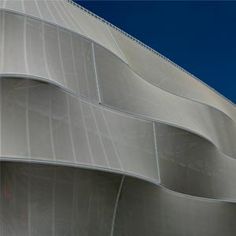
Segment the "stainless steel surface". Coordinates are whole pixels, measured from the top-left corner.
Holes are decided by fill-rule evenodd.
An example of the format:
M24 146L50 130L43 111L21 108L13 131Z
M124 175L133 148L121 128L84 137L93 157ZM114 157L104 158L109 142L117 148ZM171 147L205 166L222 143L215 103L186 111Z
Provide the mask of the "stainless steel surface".
M139 236L146 235L155 236L153 235L170 236L195 236L199 235L210 236L235 235L236 227L234 222L236 211L235 204L191 198L166 191L161 188L148 183L129 178L126 178L123 184L122 192L120 196L120 200L118 205L114 235L118 236L123 235L135 235Z
M141 115L142 117L168 124L184 129L197 134L205 138L211 142L224 153L229 156L235 158L236 156L236 146L234 145L236 138L236 130L235 121L231 119L224 113L207 105L192 101L166 92L147 82L135 73L124 63L106 50L96 45L95 50L96 67L102 100L102 103L117 109L134 114Z
M234 219L236 215L236 147L235 106L224 98L170 61L106 22L82 8L67 1L25 0L16 1L4 0L0 2L0 181L0 231L2 236L21 235L50 235L84 235L89 236L105 235L116 236L121 235L206 236L230 236L236 234Z
M235 201L236 197L236 171L235 173L236 163L235 159L230 158L222 153L213 145L207 141L205 139L186 131L177 128L162 124L156 124L156 129L158 152L160 171L160 176L162 185L172 190L190 195L218 199L222 199L230 201Z
M132 175L139 176L154 182L159 182L154 140L153 126L152 122L145 121L114 111L93 104L72 95L54 86L47 84L28 80L7 78L0 80L1 88L1 150L0 155L2 159L18 159L26 161L35 161L55 163L60 163L65 165L86 166L93 168L105 169L111 171L126 173Z
M113 212L117 194L122 177L121 176L112 174L66 167L58 167L47 165L24 164L16 163L3 163L1 165L1 202L2 204L0 214L0 231L2 236L12 236L17 235L21 236L30 235L41 235L50 236L55 235L59 236L66 235L97 235L101 236L110 235Z
M83 236L92 235L99 235L103 236L110 235L139 235L157 235L168 236L177 235L181 236L187 235L220 236L224 235L231 236L235 235L236 229L234 222L236 215L235 204L190 198L181 194L177 195L173 192L169 192L153 184L132 178L114 174L76 168L46 165L2 162L1 167L1 194L0 231L2 236L25 235L44 235L48 236L55 235L79 235Z
M51 0L34 0L30 1L26 0L15 1L7 0L2 0L0 6L1 9L3 9L25 14L73 31L95 42L109 50L126 63L144 79L163 89L179 96L183 96L189 99L197 101L214 107L224 112L234 119L236 116L235 106L190 74L166 58L140 42L131 36L101 19L78 5L78 7L65 0L59 0L55 1Z

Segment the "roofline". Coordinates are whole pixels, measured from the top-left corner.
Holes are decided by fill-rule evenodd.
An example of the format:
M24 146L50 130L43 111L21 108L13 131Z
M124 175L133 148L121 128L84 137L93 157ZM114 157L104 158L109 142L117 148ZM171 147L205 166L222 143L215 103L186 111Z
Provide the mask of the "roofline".
M137 43L144 48L150 51L160 57L166 61L170 63L175 67L179 69L185 73L190 76L194 79L198 81L207 87L221 97L227 101L235 107L235 106L234 102L229 99L213 88L188 71L171 60L165 56L158 52L154 49L142 42L138 39L119 28L103 18L94 13L82 6L72 0L63 0L79 8L90 15L114 29L118 31L133 41Z

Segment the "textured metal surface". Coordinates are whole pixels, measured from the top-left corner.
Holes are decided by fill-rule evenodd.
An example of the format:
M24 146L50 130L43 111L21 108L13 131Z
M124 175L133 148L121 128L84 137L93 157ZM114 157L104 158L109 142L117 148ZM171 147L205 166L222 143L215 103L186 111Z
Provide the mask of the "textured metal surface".
M2 58L1 65L1 74L6 76L27 77L47 81L62 87L71 92L95 101L98 99L92 53L92 43L82 37L60 28L28 17L8 12L0 11L1 51Z
M94 17L89 11L85 11L82 7L77 7L64 0L59 0L55 1L51 0L34 0L30 1L26 0L16 1L6 0L2 0L0 7L3 9L21 13L35 17L75 32L105 47L124 61L129 64L130 67L146 80L165 90L177 95L181 96L207 104L216 108L224 112L235 119L236 113L234 105L224 99L220 94L216 94L213 90L191 75L161 55L153 50L147 49L148 47L137 42L138 40L135 41L130 37L113 27Z
M236 171L235 173L236 165L235 160L223 154L213 145L203 138L181 129L161 124L156 124L158 153L160 170L161 182L165 187L175 191L196 196L218 199L222 199L231 201L235 201L236 197Z
M130 69L126 64L119 60L113 55L100 47L95 47L95 53L97 73L100 86L100 90L103 103L112 107L128 112L141 115L144 117L186 129L202 136L211 142L226 154L232 157L236 157L236 148L234 144L236 139L236 129L235 122L222 112L209 106L188 100L166 92L148 83Z
M123 235L135 235L139 236L146 235L155 236L153 235L170 236L185 236L189 235L194 236L201 235L208 236L235 235L236 229L234 221L236 214L235 204L211 201L207 200L190 198L182 195L178 195L147 183L133 179L127 178L124 182L117 211L116 221L114 235L118 236Z
M122 177L118 175L94 171L84 170L67 167L57 167L48 165L35 165L11 163L1 163L1 186L2 204L0 214L0 231L2 236L8 236L43 235L48 236L55 235L59 236L66 235L94 235L105 236L110 234L113 213L117 194Z
M1 157L7 159L18 159L26 161L30 160L35 161L55 163L60 163L66 165L88 166L89 167L121 172L149 179L154 182L159 182L155 149L154 140L153 126L152 122L145 121L114 111L93 104L67 93L60 89L44 83L20 79L9 79L0 79L1 87Z
M236 229L233 222L236 214L236 147L235 106L218 94L166 59L143 46L110 25L85 10L66 1L24 0L18 1L2 0L0 4L0 161L1 169L0 228L2 236L17 235L91 235L157 235L168 236L183 235L230 236L236 234ZM18 162L30 162L26 164Z
M60 235L79 235L83 236L90 235L113 235L117 236L124 235L161 235L165 236L174 235L182 236L186 235L223 236L221 235L234 236L236 231L235 221L236 213L235 204L198 199L193 199L167 191L158 186L132 178L113 174L67 167L57 167L48 165L7 163L1 163L1 192L0 231L2 236L25 235Z

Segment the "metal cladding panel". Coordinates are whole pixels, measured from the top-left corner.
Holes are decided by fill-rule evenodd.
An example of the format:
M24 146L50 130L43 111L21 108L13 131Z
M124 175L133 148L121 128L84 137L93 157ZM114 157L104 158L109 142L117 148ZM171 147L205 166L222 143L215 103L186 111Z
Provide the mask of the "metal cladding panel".
M91 39L95 41L104 47L111 51L119 57L126 61L123 52L121 52L114 39L107 25L93 17L91 15L80 8L74 6L70 3L66 1L62 0L32 0L30 1L26 0L14 1L2 0L2 5L0 5L0 8L16 12L21 13L38 18L44 21L58 25L61 27L68 29Z
M222 199L232 201L236 200L236 185L235 181L236 175L235 171L236 167L236 161L220 152L216 147L203 138L181 129L166 125L156 123L156 130L160 173L160 177L162 185L171 190L195 196L217 199Z
M156 235L167 236L199 235L206 236L220 236L224 235L231 236L235 235L236 227L234 223L234 219L236 215L236 208L235 204L215 201L192 198L174 193L155 186L151 184L140 181L130 178L125 178L123 185L120 199L117 210L116 221L114 229L114 236L127 235L135 235L139 236L148 235L152 236Z
M1 3L0 8L32 16L67 29L82 35L101 45L113 53L125 62L145 80L152 83L161 88L174 94L209 105L224 112L234 120L236 117L235 107L214 91L180 68L172 63L167 59L149 49L137 40L127 35L123 32L100 19L78 5L78 7L65 0L59 0L55 1L49 0L38 0L26 1L28 0L15 1L3 0Z
M233 104L231 104L200 81L193 79L191 75L174 65L169 61L147 49L118 31L110 27L110 29L118 45L125 55L128 61L128 64L132 69L134 71L145 80L162 89L171 93L193 100L206 104L220 110L225 113L234 120L236 117L236 112L235 108Z
M8 9L13 11L17 11L22 12L24 10L23 7L23 2L21 1L14 1L14 0L12 1L2 0L3 4L3 8L4 7Z
M153 120L159 121L186 129L198 134L204 137L211 142L227 155L234 157L236 156L236 149L234 143L236 136L236 131L235 122L223 113L206 105L200 104L174 95L166 92L152 85L145 81L132 71L127 65L110 53L96 45L95 50L96 68L99 81L102 103L120 110L143 116Z
M126 62L126 58L125 58L123 53L117 45L107 25L88 14L88 13L77 7L73 6L69 3L63 0L60 4L62 8L64 8L66 14L76 22L79 23L79 26L83 33L81 34L98 43L112 52Z
M186 235L219 236L225 235L230 236L236 234L236 228L234 221L236 214L235 204L208 200L190 198L186 196L167 191L158 186L139 180L114 174L68 167L59 167L47 165L15 163L2 162L1 167L1 197L0 228L2 236L25 235L99 235L103 236L108 235L138 235L157 235L170 236L175 235L179 236Z
M29 15L39 18L41 17L41 14L40 14L38 5L36 1L34 0L30 1L27 1L27 4L23 3L25 2L23 0L22 3L24 9L24 13L27 15ZM43 1L39 1L37 2L41 2Z
M13 235L97 235L151 235L174 236L178 235L229 236L236 234L234 220L236 213L235 203L236 197L235 172L236 166L236 147L235 106L226 100L163 57L154 53L83 9L65 1L28 0L14 1L0 1L0 152L0 235L6 236ZM87 168L91 170L83 170L77 167ZM39 165L31 162L44 163ZM25 164L17 162L30 162Z
M38 10L40 17L40 19L43 19L45 21L56 24L57 23L58 13L55 17L52 13L52 11L48 6L47 1L43 0L41 1L35 1L37 10ZM27 15L31 15L32 13L31 11L29 12L26 11L26 7L25 9L25 12L23 12ZM23 1L24 5L27 5L27 2L25 1ZM64 22L63 25L65 25ZM32 16L34 16L33 14ZM59 22L58 23L59 25Z
M94 67L92 53L92 44L87 40L78 35L72 33L66 30L61 29L53 25L47 24L31 18L11 13L0 11L2 42L1 47L3 49L1 74L18 77L29 77L54 83L74 93L88 98L95 102L98 98Z
M2 157L41 161L74 165L83 165L122 172L152 180L154 182L159 182L155 149L153 126L152 122L145 121L91 104L67 93L60 89L43 83L19 79L8 79L1 80L1 110L2 114L1 153Z
M25 235L56 235L60 236L65 235L97 235L101 236L110 235L114 209L116 202L116 198L122 178L122 176L112 174L66 167L58 167L47 165L33 165L18 163L1 163L1 202L2 204L0 214L0 231L2 236Z
M4 19L2 19L4 22L3 28L2 28L4 36L3 43L4 43L3 48L4 48L3 55L3 71L7 71L10 73L15 73L19 74L23 73L26 74L26 61L24 49L24 20L18 15L5 13L4 15ZM17 43L15 42L17 39Z

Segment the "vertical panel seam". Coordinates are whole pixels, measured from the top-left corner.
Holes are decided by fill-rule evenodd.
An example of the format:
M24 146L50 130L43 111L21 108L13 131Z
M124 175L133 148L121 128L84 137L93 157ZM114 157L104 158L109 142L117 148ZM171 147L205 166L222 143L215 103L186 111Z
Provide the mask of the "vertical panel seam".
M65 6L67 3L66 1L62 1L63 5L66 7L62 7L63 10L65 14L69 14L71 16L71 20L74 22L74 26L75 25L77 30L85 35L85 37L88 37L86 33L77 22L77 20L75 18L73 13L71 12L73 11L68 11L66 6ZM77 10L76 7L75 9Z
M105 148L104 143L102 139L102 136L99 129L98 124L95 113L94 114L94 109L91 104L89 104L89 108L91 112L94 119L95 124L96 128L99 138L100 143L104 154L104 157L106 161L108 167L111 167L110 164L108 156Z
M156 132L156 128L155 121L152 122L153 126L153 130L154 140L155 154L157 166L158 176L158 181L161 182L160 170L159 163L158 154L157 141Z
M26 130L27 148L29 160L31 157L31 153L30 138L29 115L29 92L30 88L29 83L30 83L28 79L26 82L27 83L26 98ZM24 58L26 74L29 74L29 70L27 54L27 44L26 40L27 36L27 16L25 16L24 19L24 24L23 28L24 32L23 31L24 49ZM24 6L22 2L22 6L24 9Z
M112 38L115 43L115 45L116 45L118 49L121 53L124 58L122 59L125 59L127 62L127 59L124 53L121 49L115 38L110 30L108 25L106 25L106 27L110 34Z
M31 236L31 181L29 173L28 175L28 187L27 191L28 189L28 195L27 193L28 197L28 205L27 203L28 211L28 235Z
M99 84L97 72L96 62L95 55L94 43L92 41L91 45L92 43L92 52L93 64L95 76L96 85L97 89L98 97L98 103L101 104L102 102L101 95L100 91L101 93L101 90Z
M57 21L50 8L47 3L47 0L46 1L44 0L45 5L48 10L49 13L51 17L54 21L55 24L57 24L57 27L59 25ZM36 1L37 1L38 0L36 0Z
M104 121L106 128L107 126L108 133L111 139L112 144L116 155L117 157L117 159L119 163L122 170L124 170L123 164L122 163L120 159L120 156L119 151L118 151L113 139L113 137L110 130L109 125L107 121L106 117L104 113L104 109L102 107L101 111Z
M49 98L49 121L50 137L51 146L52 150L53 160L56 161L56 157L54 144L53 133L53 120L52 122L53 117L52 106L52 102L51 91L49 91L49 95L50 93Z
M62 2L65 2L63 1L57 1L53 2L53 4L55 9L61 16L65 23L66 27L68 27L68 29L75 31L73 28L74 24L75 25L73 21L72 22L71 17L70 19L66 13L65 14L64 8L65 7L61 6ZM68 26L68 22L70 23ZM72 28L71 26L72 24Z
M42 42L43 52L44 60L43 60L45 64L45 69L48 76L48 78L52 79L52 78L48 65L48 63L46 49L45 29L45 23L43 22L41 22L42 30Z
M59 55L60 63L61 66L60 66L62 70L62 76L64 83L65 86L67 86L67 83L65 75L64 65L62 56L62 52L61 48L62 46L60 36L60 28L58 27L56 28L57 34L58 50Z
M4 52L5 30L5 15L3 10L2 17L2 31L3 31L1 36L0 37L2 37L2 42L0 46L1 46L2 50L1 60L0 69L3 71L4 62L3 64L4 57ZM1 137L0 144L0 153L2 156L2 107L3 103L2 98L2 81L1 79L0 86L0 93L1 91L0 98L0 104L1 102L0 109L0 133L1 131L0 136Z
M56 171L57 171L55 167L53 169L54 174L53 172L53 179L52 194L52 234L53 236L57 235L55 233L56 229L55 231L56 228L55 223L56 223L55 220L56 222L55 216L55 212L56 208L55 210L56 204L55 200L56 194L55 196L56 190Z
M74 79L75 84L76 88L75 87L76 91L76 95L80 95L81 97L80 90L79 78L76 68L75 57L74 50L74 46L73 35L70 31L70 45L72 56L72 65L74 73L75 78Z
M27 148L29 160L31 158L31 154L30 139L29 121L29 80L26 81L27 85L26 96L25 101L26 105L26 109L25 113L26 117L26 134Z
M70 137L72 150L73 158L76 164L76 160L74 144L72 134L71 123L70 108L69 99L67 95L66 96L67 108L68 118L69 134ZM62 46L60 36L60 30L61 29L57 28L57 34L58 44L59 52L60 62L62 70L62 75L64 82L65 86L67 86L67 83L65 70L62 56L62 52L61 48Z
M117 195L114 208L112 219L111 229L110 236L113 236L114 234L114 229L116 218L118 205L120 197L122 191L123 185L125 179L125 175L123 175L121 180L117 194Z
M72 125L70 111L71 111L70 107L70 103L67 93L66 96L67 105L68 109L67 108L68 115L68 119L69 125L68 123L70 136L71 142L72 150L74 162L76 163L76 159L75 148L74 141L72 133Z
M25 64L26 74L29 74L28 57L27 59L27 44L26 40L27 36L27 16L25 16L24 19L24 30L23 34L24 46L24 60Z
M95 56L94 43L90 43L92 44L92 52L93 64L95 77L96 85L98 96L98 103L101 104L101 97L99 84L98 80L96 64L95 60ZM100 141L104 154L108 167L109 166L110 168L109 159L106 152L103 141L102 140L102 139L98 126L95 114L94 113L94 109L90 107L92 113L95 121L96 128L98 132Z
M0 37L2 37L1 47L2 51L1 59L0 63L1 61L0 68L2 72L4 68L4 60L5 56L4 55L4 50L5 46L4 48L5 44L4 46L5 42L5 11L2 11L2 33Z
M40 9L38 5L37 0L31 0L35 2L35 5L38 11L40 17L42 20L42 15Z
M50 138L52 153L54 162L56 160L54 144L53 136L52 119L52 103L51 99L50 86L49 87L49 122ZM45 23L42 22L41 24L42 28L42 43L44 60L46 72L47 73L49 78L51 79L52 78L51 75L48 65L48 63L46 51L46 47L45 32ZM37 0L34 1L37 2Z
M85 120L83 108L83 104L82 103L79 99L80 98L77 98L78 104L79 102L79 107L81 112L81 116L84 129L87 142L89 150L91 161L91 163L94 167L95 163L95 162L92 150L91 149L91 145L88 134L86 121Z

